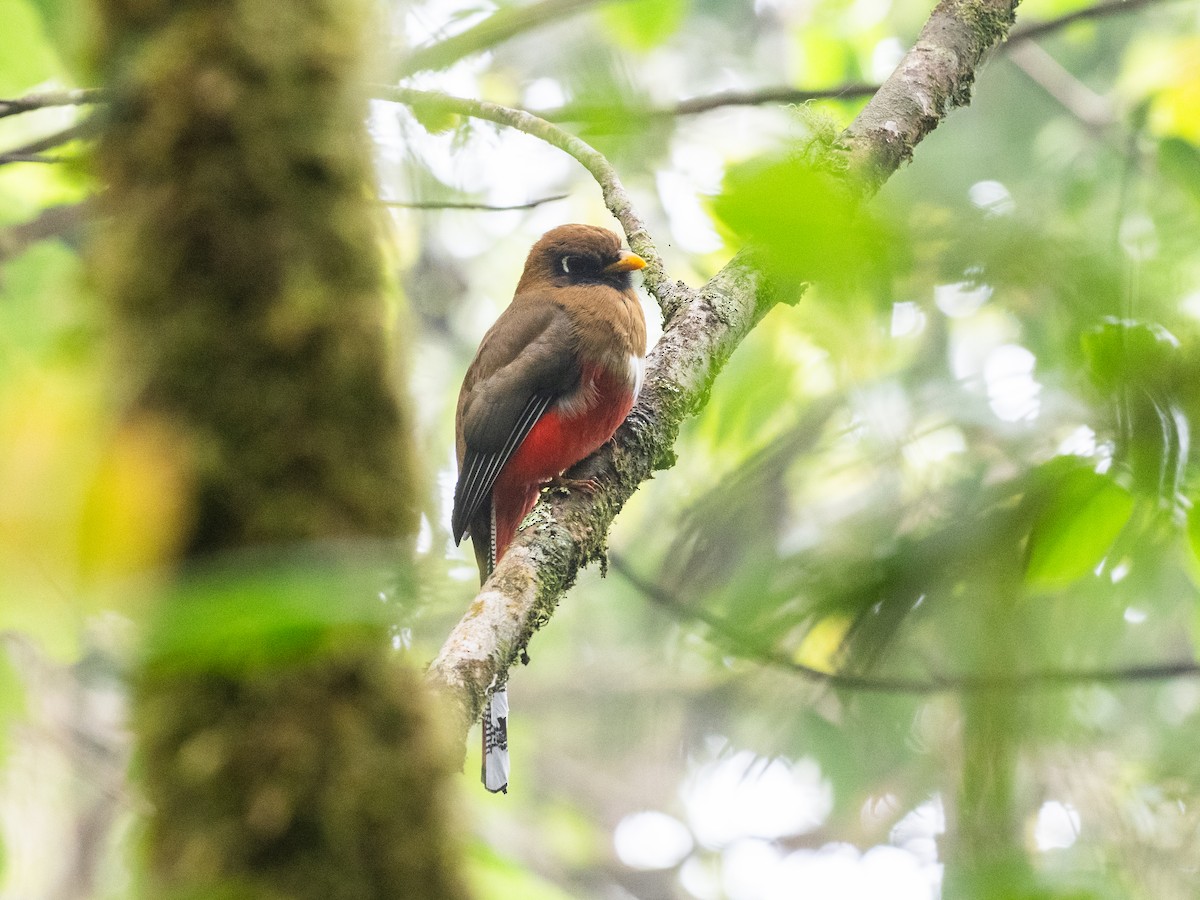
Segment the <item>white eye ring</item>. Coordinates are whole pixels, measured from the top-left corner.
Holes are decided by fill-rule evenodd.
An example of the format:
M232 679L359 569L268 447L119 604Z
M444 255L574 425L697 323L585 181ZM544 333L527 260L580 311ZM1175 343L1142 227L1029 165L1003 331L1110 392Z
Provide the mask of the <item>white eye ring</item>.
M563 256L560 262L561 268L564 274L570 274L570 269L569 264L570 256Z

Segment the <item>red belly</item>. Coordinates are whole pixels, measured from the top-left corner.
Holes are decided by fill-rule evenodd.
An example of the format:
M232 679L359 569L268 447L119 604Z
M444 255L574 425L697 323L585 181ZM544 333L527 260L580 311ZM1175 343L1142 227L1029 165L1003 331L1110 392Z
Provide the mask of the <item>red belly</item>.
M595 388L594 401L580 414L568 417L553 407L538 420L498 476L492 494L495 517L496 560L500 559L515 535L518 526L535 504L542 484L559 475L595 451L610 439L633 405L633 395L624 379L614 378L606 369L596 366L586 366L582 376L585 385L591 380Z

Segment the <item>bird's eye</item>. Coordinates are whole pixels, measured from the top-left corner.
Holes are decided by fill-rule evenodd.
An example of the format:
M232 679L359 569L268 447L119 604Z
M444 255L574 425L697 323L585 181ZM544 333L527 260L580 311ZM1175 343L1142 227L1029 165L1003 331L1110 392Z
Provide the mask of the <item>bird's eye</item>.
M562 257L560 261L560 265L561 269L564 274L571 274L571 266L574 259L572 256L567 255Z

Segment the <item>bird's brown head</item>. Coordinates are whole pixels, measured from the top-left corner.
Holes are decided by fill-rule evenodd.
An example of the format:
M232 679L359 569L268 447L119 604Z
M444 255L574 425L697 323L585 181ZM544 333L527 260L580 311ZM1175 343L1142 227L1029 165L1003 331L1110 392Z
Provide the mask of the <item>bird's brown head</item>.
M646 266L642 257L622 249L620 237L610 230L590 225L570 224L552 229L536 242L528 256L517 290L518 294L544 288L594 284L607 285L626 292L632 288L632 273Z

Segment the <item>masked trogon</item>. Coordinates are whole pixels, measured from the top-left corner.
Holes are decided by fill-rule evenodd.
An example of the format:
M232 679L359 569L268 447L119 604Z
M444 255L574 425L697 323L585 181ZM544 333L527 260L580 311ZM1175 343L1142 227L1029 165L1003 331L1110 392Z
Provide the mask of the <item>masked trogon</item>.
M613 231L586 225L565 225L549 231L532 247L512 301L484 337L463 381L456 412L456 444L459 467L451 528L456 542L469 532L483 582L513 539L520 523L536 502L540 489L607 442L632 407L640 390L646 346L646 327L641 305L632 284L632 273L646 265L640 257L624 249ZM493 691L483 718L483 781L489 791L506 791L508 779L507 692L502 684ZM587 486L587 482L562 481L569 486Z

